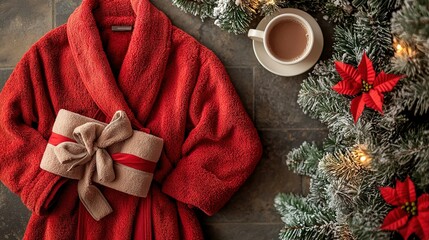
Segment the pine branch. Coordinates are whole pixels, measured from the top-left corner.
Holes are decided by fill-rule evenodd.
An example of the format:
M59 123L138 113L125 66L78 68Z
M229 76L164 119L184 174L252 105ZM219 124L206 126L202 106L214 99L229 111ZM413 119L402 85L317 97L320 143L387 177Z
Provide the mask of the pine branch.
M338 152L333 154L329 153L325 155L319 165L320 170L323 174L327 176L329 180L334 181L340 181L346 184L351 184L355 185L359 184L362 180L362 176L368 174L368 168L356 160L350 151L346 151L345 153Z
M318 164L324 153L316 146L314 142L310 144L305 142L298 148L294 149L288 154L286 158L286 162L289 168L296 173L313 177L315 177Z
M334 64L331 62L320 62L315 67L313 71L306 80L305 79L301 85L301 89L298 95L298 104L303 108L303 112L314 118L318 118L322 123L331 123L333 115L338 114L343 115L344 111L348 107L348 103L346 99L332 90L332 86L340 80L334 69Z
M429 98L423 96L429 96L429 66L428 64L429 54L426 58L415 56L415 58L395 58L393 61L393 69L397 72L403 71L408 77L403 79L398 88L398 91L395 92L395 101L400 104L396 105L400 110L405 111L410 110L415 116L424 115L429 113Z
M213 14L216 19L214 23L221 28L226 30L231 33L238 34L246 32L249 28L251 21L255 18L255 13L252 8L246 8L242 6L235 4L235 2L230 0L219 0L218 5L214 8L214 12Z
M327 190L329 198L329 206L337 211L337 216L341 216L350 214L358 208L361 201L359 198L363 190L365 182L364 181L371 172L370 168L359 161L352 152L348 151L344 153L338 152L334 154L326 154L319 164L320 174L326 176L329 182L329 186Z
M361 45L361 40L356 33L354 28L349 25L337 25L334 30L334 37L336 40L334 43L334 51L333 58L338 61L345 62L349 64L357 66L360 60L362 53L365 49L366 45ZM333 68L332 71L336 71Z
M392 33L396 35L401 39L413 45L416 45L419 50L428 55L429 47L429 43L427 40L429 37L429 10L427 4L428 4L427 0L406 0L401 10L394 14L392 20Z
M355 238L361 240L373 240L388 239L392 239L392 232L381 231L380 227L382 223L384 218L390 209L379 196L376 198L372 197L372 201L368 202L360 208L355 211L351 217L349 226L352 233Z
M307 202L304 198L290 194L279 194L275 199L275 206L279 213L283 216L282 219L287 226L281 231L280 236L281 239L333 239L336 224L335 221L335 213L329 209L320 207Z
M282 0L278 5L282 8L296 8L300 9L304 11L308 11L312 12L319 11L323 10L325 3L326 5L327 0Z
M329 181L320 174L318 174L318 176L311 178L310 181L309 193L306 198L306 201L314 205L325 208L328 208L328 202L330 197L328 194Z
M353 15L357 10L351 3L349 0L329 0L325 5L324 10L322 11L325 15L324 19L328 20L328 19L335 23L340 23L346 25L350 25L353 21L354 20Z
M429 171L429 123L418 126L408 126L406 131L400 131L400 134L396 135L396 139L393 139L389 142L380 145L377 153L378 157L374 165L380 183L392 183L394 179L403 179L408 175L413 176L416 186L421 189L427 191L429 190L429 180L426 175Z
M336 226L334 222L331 222L326 224L316 225L308 227L305 226L301 227L284 227L281 231L279 235L280 239L285 240L293 240L300 239L305 240L324 239L328 240L331 239L335 239L335 230Z
M359 8L361 13L366 13L370 15L372 19L380 21L387 21L390 19L392 11L396 9L400 6L401 0L353 0L353 5L358 8Z
M392 38L389 27L389 23L385 21L374 20L369 17L371 16L365 15L358 18L359 19L354 26L358 39L360 39L360 46L366 46L365 49L368 55L373 61L374 68L379 72L385 66L390 62L390 59L393 55L392 42Z
M335 232L334 237L335 240L356 240L356 239L353 235L347 224L341 224L343 225L338 225Z
M423 115L429 112L429 98L420 96L429 96L429 18L429 10L427 6L427 1L406 1L401 10L394 14L392 18L392 32L397 38L403 50L396 55L392 62L392 67L395 72L402 72L407 75L406 83L397 94L398 101L402 100L405 103L400 105L406 109L413 110L415 115Z
M183 11L189 13L190 13L196 16L200 16L201 19L204 19L208 17L213 19L213 10L216 5L216 0L195 1L193 0L172 0L172 3Z

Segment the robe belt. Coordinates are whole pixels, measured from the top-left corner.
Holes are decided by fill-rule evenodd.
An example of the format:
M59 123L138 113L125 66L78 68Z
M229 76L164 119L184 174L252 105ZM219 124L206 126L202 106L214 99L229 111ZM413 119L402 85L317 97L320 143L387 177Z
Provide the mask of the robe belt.
M66 110L60 110L54 124L52 134L49 140L40 165L42 169L67 178L78 180L78 192L80 200L94 219L98 221L113 211L110 205L99 189L92 182L138 197L146 197L150 187L157 161L160 157L163 145L163 140L155 136L139 131L132 130L131 124L125 112L117 111L109 124L103 123Z

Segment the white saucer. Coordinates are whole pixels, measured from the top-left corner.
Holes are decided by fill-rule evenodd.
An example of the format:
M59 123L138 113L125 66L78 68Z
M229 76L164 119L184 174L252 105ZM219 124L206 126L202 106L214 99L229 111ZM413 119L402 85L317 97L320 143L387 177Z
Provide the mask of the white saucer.
M320 27L316 21L312 16L305 12L301 10L292 8L286 8L278 10L278 12L270 16L264 17L258 25L256 29L260 30L264 30L269 21L273 18L280 14L287 13L293 13L298 15L302 17L308 21L314 32L314 43L313 48L309 55L302 61L298 63L290 65L284 65L277 62L271 59L265 50L262 42L257 41L253 40L253 47L256 57L263 67L275 74L282 76L293 76L298 75L305 72L311 68L318 60L322 52L324 43L323 39L323 35Z

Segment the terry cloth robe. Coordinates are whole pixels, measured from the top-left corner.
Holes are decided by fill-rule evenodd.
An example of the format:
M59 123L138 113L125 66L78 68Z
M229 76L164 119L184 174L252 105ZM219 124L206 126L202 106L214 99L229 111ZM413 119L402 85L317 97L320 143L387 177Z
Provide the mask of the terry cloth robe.
M32 46L15 68L0 95L0 180L12 191L17 194L33 213L28 224L24 239L142 239L171 240L186 239L195 240L204 238L194 210L199 209L210 216L216 213L230 198L251 174L261 157L261 144L256 131L230 81L222 64L214 54L186 33L172 25L168 18L147 0L83 0L82 4L73 13L66 24L51 31ZM116 111L121 110L126 113L134 129L147 132L164 139L164 147L155 171L155 175L147 198L136 197L102 186L97 186L111 205L113 212L99 221L93 219L79 201L76 180L67 179L43 170L39 166L57 114L61 108L107 123L111 120ZM113 25L133 25L133 31L115 32L111 30Z

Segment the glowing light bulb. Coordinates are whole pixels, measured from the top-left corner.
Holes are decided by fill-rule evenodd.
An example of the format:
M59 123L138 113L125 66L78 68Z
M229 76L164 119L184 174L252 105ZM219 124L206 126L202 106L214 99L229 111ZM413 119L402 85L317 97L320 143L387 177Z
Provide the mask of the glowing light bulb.
M351 153L355 160L355 161L359 163L363 166L367 167L371 164L372 160L372 157L370 153L368 152L367 145L359 144L357 145L355 145Z
M363 166L368 166L371 162L372 158L366 155L362 155L358 158L360 162Z
M400 51L404 48L399 44L397 44L396 48L399 52Z

